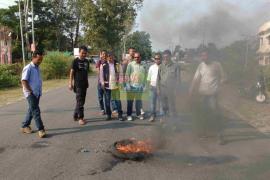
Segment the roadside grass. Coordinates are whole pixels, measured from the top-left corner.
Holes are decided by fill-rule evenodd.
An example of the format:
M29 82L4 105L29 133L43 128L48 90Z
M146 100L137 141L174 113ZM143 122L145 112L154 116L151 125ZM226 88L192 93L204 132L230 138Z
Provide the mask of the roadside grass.
M0 106L1 106L15 102L23 98L22 88L20 87L15 87L13 88L1 89L0 92ZM66 79L57 79L55 80L51 80L43 81L43 92L45 92L62 86L66 84L68 80Z

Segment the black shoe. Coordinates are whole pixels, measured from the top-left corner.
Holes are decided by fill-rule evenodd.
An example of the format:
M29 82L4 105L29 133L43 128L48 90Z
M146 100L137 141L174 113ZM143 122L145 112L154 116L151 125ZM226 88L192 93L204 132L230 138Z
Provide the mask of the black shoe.
M73 117L74 122L75 121L78 121L79 120L78 117Z
M106 121L108 121L112 120L111 116L107 116Z

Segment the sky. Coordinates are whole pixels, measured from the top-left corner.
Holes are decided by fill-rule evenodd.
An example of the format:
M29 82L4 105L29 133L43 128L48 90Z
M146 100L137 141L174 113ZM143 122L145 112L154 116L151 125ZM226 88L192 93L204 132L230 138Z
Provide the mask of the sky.
M144 0L144 4L138 15L136 22L135 30L147 31L151 37L153 49L156 50L171 49L174 45L179 44L185 48L197 47L201 43L204 41L205 43L212 42L216 43L219 47L228 45L236 40L242 39L248 36L256 36L259 27L265 22L270 20L270 0L166 0Z
M144 0L143 6L139 11L134 30L146 31L150 34L153 48L155 50L169 49L178 44L185 48L197 47L201 42L213 42L217 44L217 46L224 46L228 45L234 41L250 36L256 36L259 27L265 22L270 20L270 0ZM14 4L14 0L0 0L0 8L5 8L10 5Z
M15 3L14 4L15 0L0 0L0 8L6 8L10 5L14 5Z

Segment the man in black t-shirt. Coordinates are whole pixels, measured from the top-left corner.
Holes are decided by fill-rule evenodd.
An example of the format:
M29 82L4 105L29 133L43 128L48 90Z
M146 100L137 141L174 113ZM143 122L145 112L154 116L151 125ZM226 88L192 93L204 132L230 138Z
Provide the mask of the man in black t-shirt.
M87 89L89 85L88 81L89 61L86 59L87 53L87 47L83 46L82 45L79 49L79 57L73 60L70 72L69 90L73 90L76 94L76 106L74 112L74 116L73 114L74 121L79 121L80 126L81 125L85 125L86 123L85 119L84 118L84 107Z

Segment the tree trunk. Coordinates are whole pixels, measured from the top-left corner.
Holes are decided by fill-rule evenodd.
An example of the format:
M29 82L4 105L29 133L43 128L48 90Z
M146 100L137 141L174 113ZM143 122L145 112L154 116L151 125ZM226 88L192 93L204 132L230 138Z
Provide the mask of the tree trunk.
M79 34L80 24L81 14L80 10L78 10L79 12L78 13L76 25L76 29L75 38L74 47L77 47L78 45Z

